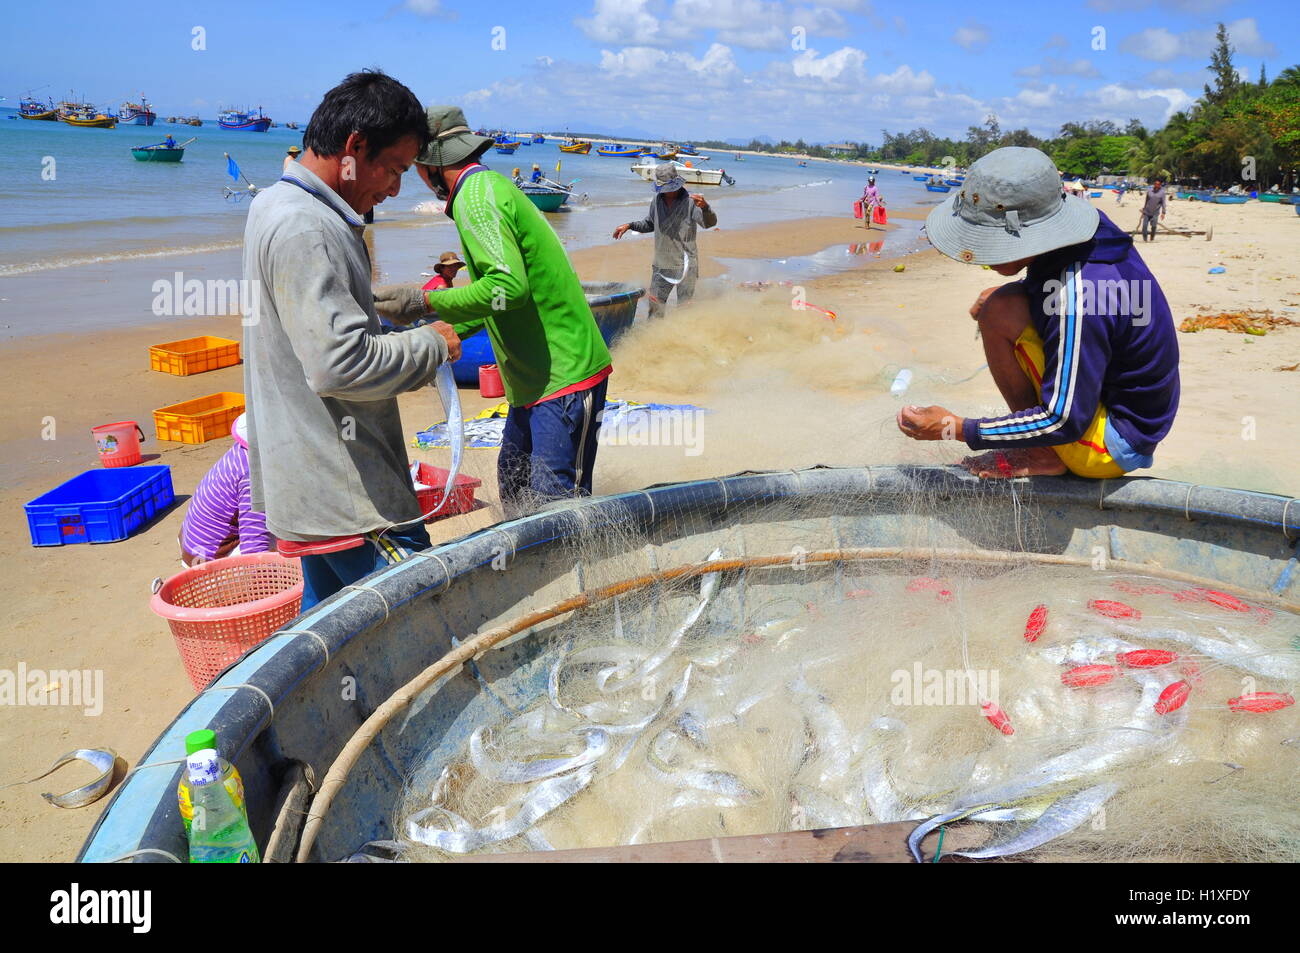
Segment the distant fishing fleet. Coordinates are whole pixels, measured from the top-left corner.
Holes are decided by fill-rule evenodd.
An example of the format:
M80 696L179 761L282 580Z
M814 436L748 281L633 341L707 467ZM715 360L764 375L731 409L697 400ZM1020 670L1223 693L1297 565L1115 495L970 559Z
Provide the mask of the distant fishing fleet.
M19 114L22 119L38 121L59 121L70 125L94 128L114 128L118 125L154 126L159 116L142 94L138 101L124 101L116 112L100 109L92 104L73 95L57 104L50 98L43 101L29 94L19 102ZM219 128L229 130L263 132L280 126L258 106L255 110L249 109L223 108L218 112L217 123ZM163 122L174 125L203 126L203 120L195 115L189 117L167 116ZM289 129L299 129L298 122L289 122L282 124Z

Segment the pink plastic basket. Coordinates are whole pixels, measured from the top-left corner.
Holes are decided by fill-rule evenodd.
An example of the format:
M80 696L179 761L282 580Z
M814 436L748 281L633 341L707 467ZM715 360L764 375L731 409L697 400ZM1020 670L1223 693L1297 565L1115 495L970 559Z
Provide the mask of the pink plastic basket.
M304 585L299 561L273 552L232 556L198 564L167 579L152 597L151 610L168 621L188 675L196 691L201 691L228 665L299 615Z

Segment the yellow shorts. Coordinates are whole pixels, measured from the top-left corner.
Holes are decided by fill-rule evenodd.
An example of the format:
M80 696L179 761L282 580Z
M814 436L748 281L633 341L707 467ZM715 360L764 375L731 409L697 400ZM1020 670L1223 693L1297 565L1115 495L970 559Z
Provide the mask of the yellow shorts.
M1100 403L1094 417L1082 436L1076 442L1051 447L1072 474L1087 478L1104 479L1122 476L1125 472L1115 461L1105 447L1107 409ZM1031 324L1019 336L1015 345L1015 355L1022 369L1035 385L1041 397L1042 389L1042 378L1045 362L1043 342Z

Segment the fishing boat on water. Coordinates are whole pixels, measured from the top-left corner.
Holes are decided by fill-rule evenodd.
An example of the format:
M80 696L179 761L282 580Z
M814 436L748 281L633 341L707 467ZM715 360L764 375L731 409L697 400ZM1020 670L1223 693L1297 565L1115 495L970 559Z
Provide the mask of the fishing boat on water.
M677 158L680 154L679 149L669 144L664 143L661 151L653 153L654 156L662 160L671 160Z
M531 141L535 144L546 144L546 139L543 134L534 134Z
M954 178L952 179L947 179L943 180L944 184L953 187L959 186L964 183L964 179L960 178Z
M927 191L942 193L948 193L952 186L945 184L936 177L927 180L925 186Z
M570 138L559 145L560 152L585 155L590 153L592 146L591 141L578 140Z
M45 121L57 121L59 117L58 112L51 99L44 102L28 97L20 101L20 115L22 119Z
M299 124L296 122L286 122L285 125L286 128L296 130L299 128Z
M685 143L678 147L678 154L684 157L695 158L699 158L699 154L697 149L692 143Z
M931 177L924 175L913 175L912 177L914 181L921 182L928 182Z
M203 126L203 121L197 116L191 116L181 121L185 124L192 126Z
M154 125L156 118L156 113L150 108L151 106L142 94L140 102L123 102L119 108L117 117L119 122L123 124L132 124L146 126Z
M101 112L91 105L86 103L66 103L61 105L71 108L61 108L59 112L59 119L69 125L94 128L115 128L117 120L115 116Z
M677 174L688 184L717 186L723 184L734 185L735 181L732 177L728 176L723 169L702 169L687 165L676 161L672 162ZM659 163L646 163L632 166L630 170L646 181L654 181L654 172Z
M620 144L616 143L614 144L600 147L596 150L598 155L612 157L638 157L644 154L644 150L639 147L625 147Z
M497 153L505 155L513 155L522 143L518 140L502 135L495 137L494 143L494 147Z
M132 155L138 161L179 163L183 158L186 146L195 141L197 137L193 137L183 142L170 145L165 142L131 148Z
M557 212L567 202L571 195L571 191L543 185L526 184L519 187L521 190L538 209L543 212Z
M272 125L272 119L264 115L260 105L255 113L248 110L225 109L220 111L218 115L218 124L221 129L231 130L265 132ZM196 124L191 121L191 125Z

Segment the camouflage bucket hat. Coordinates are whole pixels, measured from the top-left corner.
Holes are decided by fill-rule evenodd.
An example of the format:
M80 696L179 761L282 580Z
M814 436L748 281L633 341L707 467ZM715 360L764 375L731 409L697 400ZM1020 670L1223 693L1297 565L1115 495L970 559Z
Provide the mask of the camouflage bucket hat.
M973 164L958 191L927 215L926 233L934 247L946 256L965 263L994 265L1009 263L1084 242L1093 236L1099 223L1099 212L1084 198L1066 194L1052 159L1037 149L1005 146L990 153Z
M430 141L415 161L419 164L436 167L442 167L458 165L467 159L476 159L494 143L493 138L475 135L470 129L461 108L453 106L428 106L426 112Z

